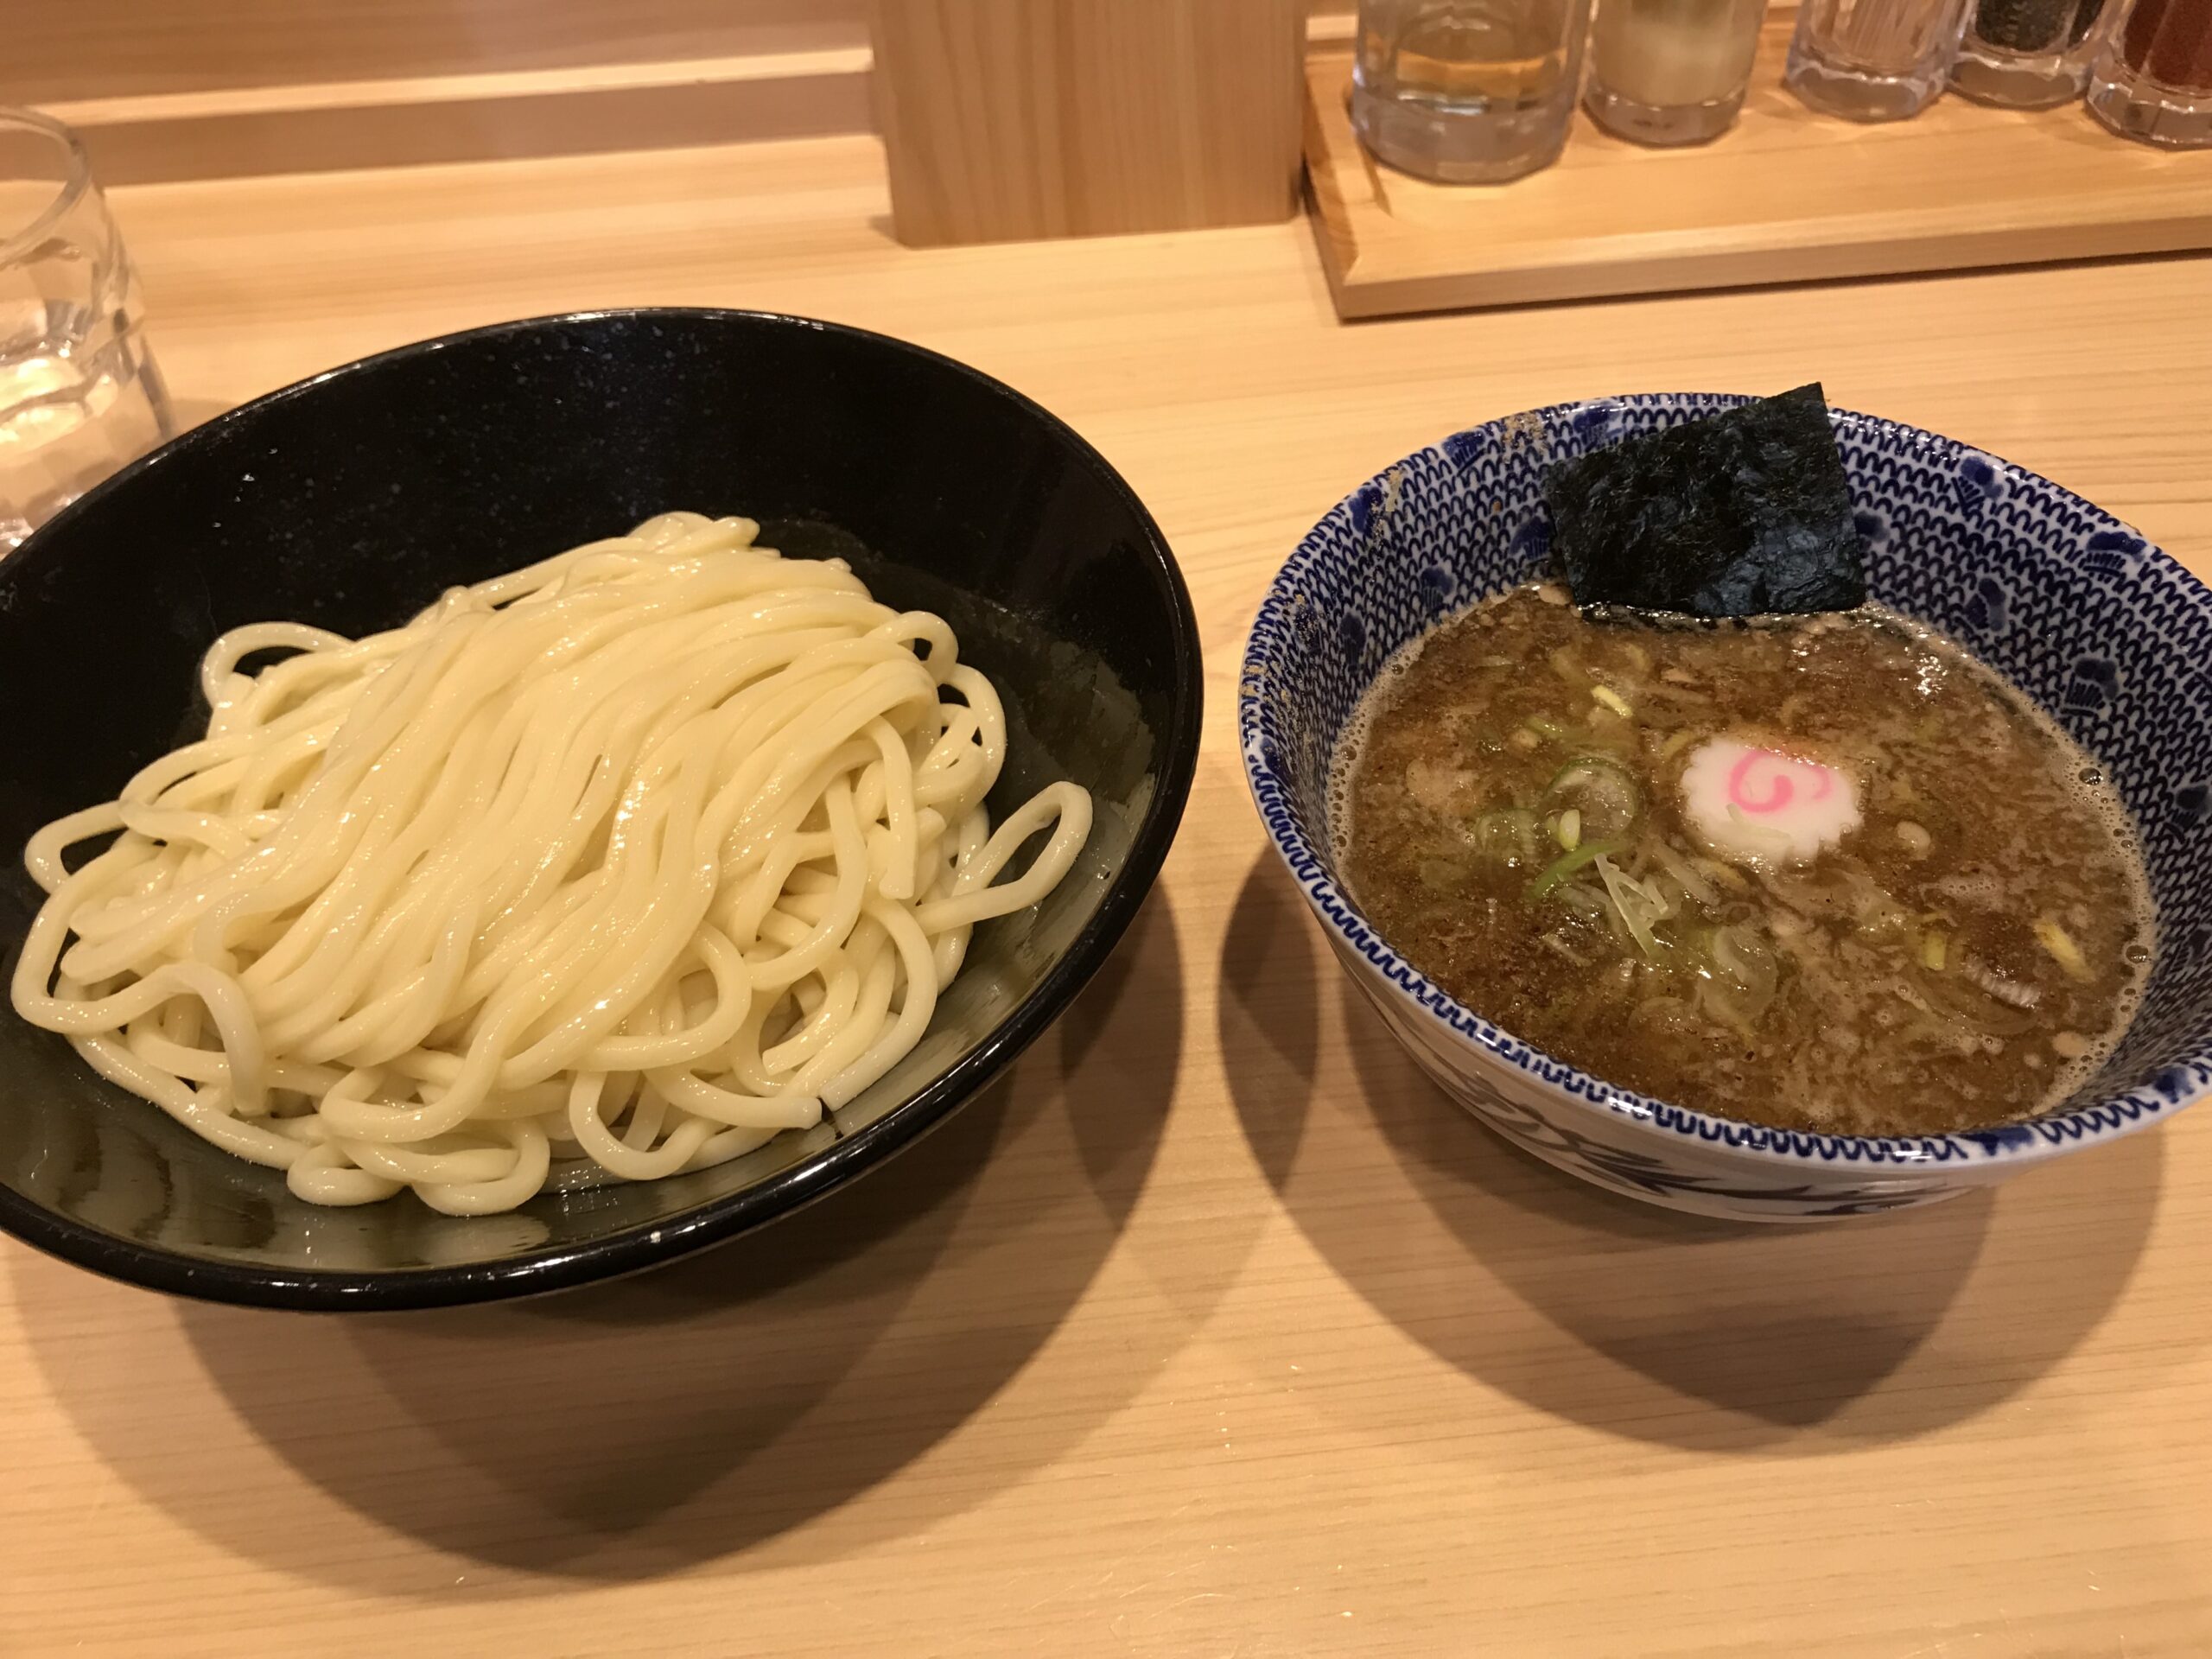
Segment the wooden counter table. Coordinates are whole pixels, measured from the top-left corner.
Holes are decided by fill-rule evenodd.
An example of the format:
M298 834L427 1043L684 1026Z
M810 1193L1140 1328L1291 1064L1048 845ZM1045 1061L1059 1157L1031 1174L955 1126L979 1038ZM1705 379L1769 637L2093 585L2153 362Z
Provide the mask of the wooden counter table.
M1357 480L1454 427L1565 397L1658 388L1775 390L1819 377L1835 402L1934 428L2056 477L2212 572L2212 263L2181 259L1338 325L1305 226L918 254L888 240L880 150L850 137L717 149L124 187L113 200L143 271L156 347L189 418L366 352L479 322L580 307L677 302L792 309L904 335L997 374L1067 417L1124 471L1164 524L1193 589L1210 665L1206 746L1180 838L1149 908L1104 976L1011 1077L916 1151L795 1220L655 1275L524 1306L412 1317L302 1318L172 1302L0 1245L0 1653L10 1655L1134 1655L1219 1659L1314 1654L2192 1659L2212 1649L2212 1109L1950 1206L1847 1227L1767 1233L1692 1222L1608 1199L1509 1153L1421 1079L1344 986L1260 834L1232 741L1236 663L1261 589L1301 531Z

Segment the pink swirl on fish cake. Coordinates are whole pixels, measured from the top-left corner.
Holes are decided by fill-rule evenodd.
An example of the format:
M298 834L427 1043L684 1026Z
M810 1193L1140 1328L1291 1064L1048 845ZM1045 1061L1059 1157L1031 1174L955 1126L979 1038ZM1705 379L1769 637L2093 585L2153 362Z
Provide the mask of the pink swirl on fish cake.
M1803 759L1766 749L1747 749L1731 771L1728 782L1728 799L1747 814L1764 815L1786 810L1796 795L1796 784L1792 773L1809 774L1808 799L1816 802L1827 798L1834 790L1834 775L1830 769ZM1754 799L1748 786L1762 776L1770 781L1764 797Z

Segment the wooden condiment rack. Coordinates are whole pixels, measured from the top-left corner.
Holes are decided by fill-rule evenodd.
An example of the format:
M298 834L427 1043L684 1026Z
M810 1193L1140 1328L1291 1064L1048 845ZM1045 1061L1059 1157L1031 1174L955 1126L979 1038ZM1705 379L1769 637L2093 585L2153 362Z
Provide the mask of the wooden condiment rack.
M1679 149L1645 149L1606 134L1580 111L1562 160L1548 169L1503 187L1433 186L1379 164L1360 148L1348 117L1351 57L1344 48L1316 51L1307 60L1306 151L1317 236L1339 315L1351 317L2212 247L2212 153L2168 152L2112 136L2080 105L2037 112L1992 109L1948 93L1915 120L1865 125L1811 112L1781 84L1794 10L1770 13L1747 104L1736 127L1711 144Z

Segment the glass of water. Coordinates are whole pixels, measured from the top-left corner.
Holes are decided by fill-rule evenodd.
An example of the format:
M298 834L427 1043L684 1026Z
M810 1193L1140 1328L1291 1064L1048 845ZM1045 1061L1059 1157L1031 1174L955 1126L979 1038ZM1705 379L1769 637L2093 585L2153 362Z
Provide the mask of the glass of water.
M1415 175L1443 182L1500 182L1531 172L1555 160L1563 146L1579 91L1590 0L1361 0L1351 111L1354 126L1368 149L1383 162Z
M0 108L0 553L4 553L72 499L175 431L168 397L143 337L135 275L78 137L63 124L33 111Z

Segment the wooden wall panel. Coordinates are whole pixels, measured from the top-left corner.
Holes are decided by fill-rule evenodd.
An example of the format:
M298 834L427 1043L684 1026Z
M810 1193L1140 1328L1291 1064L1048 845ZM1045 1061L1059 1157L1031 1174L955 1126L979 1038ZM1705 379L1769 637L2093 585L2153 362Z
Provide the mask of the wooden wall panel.
M1283 219L1296 209L1303 23L1299 0L871 0L878 120L887 148L894 219L901 241L921 245L1173 229Z
M550 69L829 49L865 45L861 0L8 0L0 65L0 102L33 104L314 83Z
M7 13L0 55L0 101L42 106L85 130L104 180L118 184L689 146L865 131L875 122L867 88L871 56L865 0L0 0ZM1344 39L1357 0L1273 0L1311 10L1320 38ZM1201 0L1217 36L1249 0ZM1230 135L1230 148L1278 142L1282 134L1266 124ZM1234 53L1205 77L1237 77ZM1030 0L1042 12L1062 0Z
M33 104L251 87L829 50L865 45L865 0L11 0L0 60L0 103ZM1313 16L1348 20L1357 0L1306 0Z

